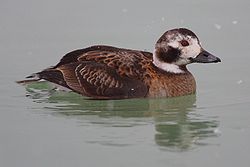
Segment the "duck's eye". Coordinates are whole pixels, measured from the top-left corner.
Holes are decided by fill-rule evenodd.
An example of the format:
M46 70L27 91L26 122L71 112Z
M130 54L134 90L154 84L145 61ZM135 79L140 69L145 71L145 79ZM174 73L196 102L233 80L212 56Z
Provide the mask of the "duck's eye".
M189 44L187 40L183 40L181 41L180 42L183 47L190 45Z

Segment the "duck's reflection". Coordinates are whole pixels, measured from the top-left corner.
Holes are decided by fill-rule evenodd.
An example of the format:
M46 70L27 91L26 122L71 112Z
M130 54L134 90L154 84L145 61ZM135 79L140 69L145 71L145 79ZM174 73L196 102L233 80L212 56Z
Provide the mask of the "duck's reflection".
M194 145L199 144L207 144L202 142L202 139L216 135L214 131L218 125L217 120L205 118L201 116L197 116L195 112L196 108L195 104L196 100L196 96L194 95L165 99L139 99L117 100L90 100L74 93L55 91L54 90L48 91L48 89L43 86L27 86L27 94L37 102L53 103L52 107L46 107L46 108L56 112L52 112L53 115L67 117L84 117L84 119L88 119L85 115L95 115L101 118L110 118L114 117L127 118L141 118L142 120L146 118L151 118L155 127L156 132L154 138L157 145L167 148L179 149L184 150L190 148ZM104 120L108 121L110 120L106 119Z

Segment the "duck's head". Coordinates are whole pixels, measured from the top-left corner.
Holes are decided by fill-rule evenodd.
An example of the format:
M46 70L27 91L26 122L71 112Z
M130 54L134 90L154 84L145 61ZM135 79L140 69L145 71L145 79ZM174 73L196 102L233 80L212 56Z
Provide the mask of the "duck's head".
M173 29L168 31L163 34L157 42L155 46L155 49L153 58L153 62L157 67L162 69L168 72L175 73L184 73L185 71L183 70L187 64L194 63L214 63L221 62L221 61L218 57L214 56L202 48L202 47L197 36L191 31L187 29L183 28L178 28L180 29Z

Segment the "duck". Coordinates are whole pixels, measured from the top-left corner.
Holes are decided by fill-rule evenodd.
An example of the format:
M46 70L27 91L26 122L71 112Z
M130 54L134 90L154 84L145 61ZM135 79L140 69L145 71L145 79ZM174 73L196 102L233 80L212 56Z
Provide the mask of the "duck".
M31 81L36 81L45 80L69 89L74 92L93 99L117 99L140 98L165 98L196 94L196 82L194 77L186 66L193 63L218 63L222 60L202 48L200 41L194 32L186 28L177 28L166 31L157 41L153 53L137 50L120 48L106 45L96 45L85 48L72 51L63 56L59 62L54 66L45 69L41 71L28 76L26 80L20 81L17 83L23 83Z

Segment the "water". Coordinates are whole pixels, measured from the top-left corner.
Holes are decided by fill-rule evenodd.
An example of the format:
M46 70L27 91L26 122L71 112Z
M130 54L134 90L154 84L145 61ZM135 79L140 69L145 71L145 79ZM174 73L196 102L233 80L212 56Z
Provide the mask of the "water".
M250 25L249 17L250 1L213 1L209 0L195 1L176 1L170 2L164 1L150 2L129 0L125 1L51 1L0 1L0 93L0 166L8 167L21 166L58 166L119 167L134 166L138 167L157 166L249 166L250 160L250 146L249 142L250 134L250 88L249 67L250 57L248 53L250 46L250 36L248 32ZM152 51L155 42L164 31L176 27L187 27L193 30L199 37L204 48L222 59L222 63L206 65L202 64L195 64L188 66L197 80L197 95L168 99L142 99L106 101L89 100L76 94L53 90L48 83L43 83L26 87L18 85L13 81L22 79L27 75L57 63L62 55L74 49L85 47L95 44L107 44L122 47Z

